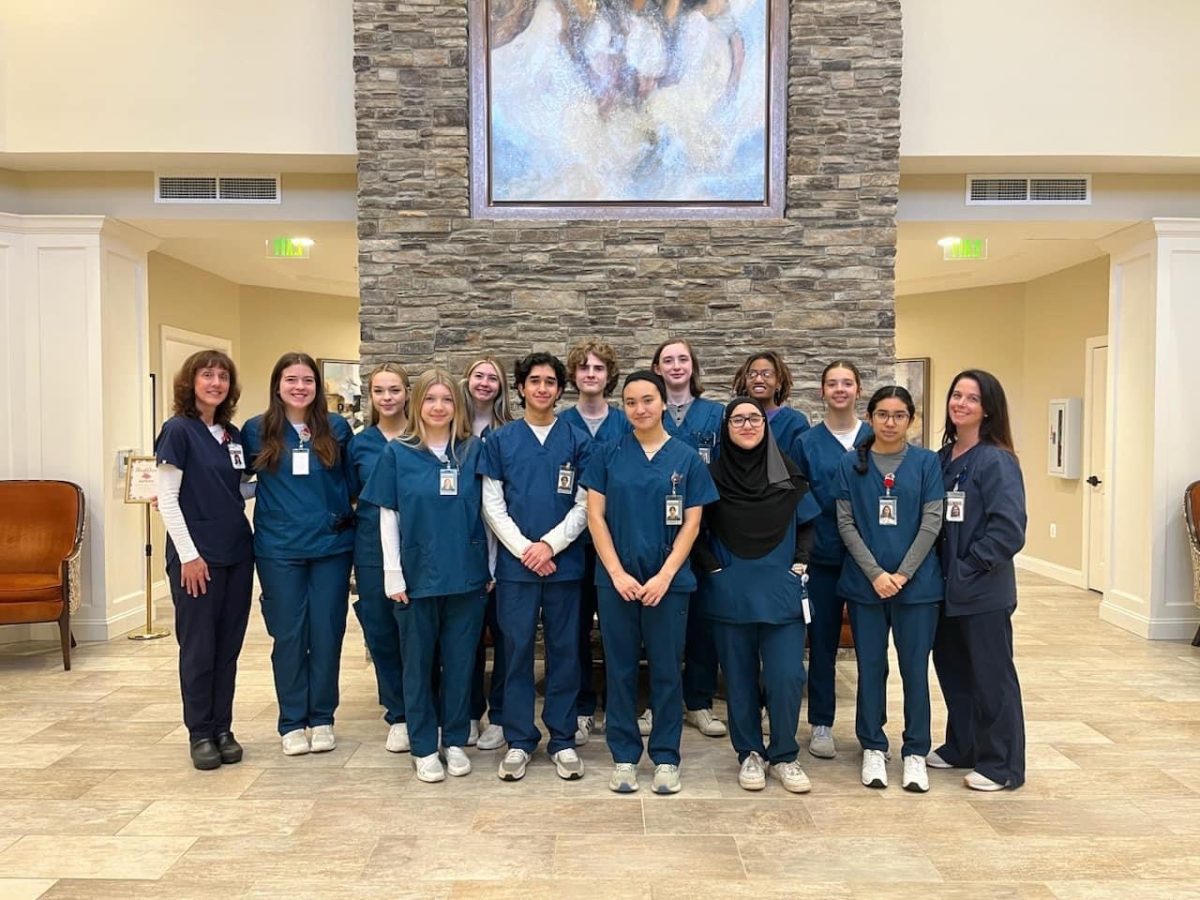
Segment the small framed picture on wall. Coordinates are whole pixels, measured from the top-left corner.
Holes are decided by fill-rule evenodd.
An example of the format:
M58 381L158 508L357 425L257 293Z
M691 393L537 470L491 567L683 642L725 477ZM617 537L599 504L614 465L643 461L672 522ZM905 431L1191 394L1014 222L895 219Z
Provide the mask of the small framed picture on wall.
M910 443L923 447L929 447L930 431L927 406L927 394L930 378L931 358L910 358L895 360L895 382L898 386L906 388L912 396L915 407L915 414L909 426L907 439Z
M361 391L360 365L357 360L319 359L327 409L343 416L356 433L364 428L364 412Z

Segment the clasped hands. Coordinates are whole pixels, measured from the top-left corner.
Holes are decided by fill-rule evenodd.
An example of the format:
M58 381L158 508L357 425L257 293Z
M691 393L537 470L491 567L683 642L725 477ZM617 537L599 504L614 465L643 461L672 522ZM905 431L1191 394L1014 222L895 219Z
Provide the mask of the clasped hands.
M896 596L908 581L907 577L899 573L889 573L883 572L874 579L873 587L879 597L883 599L891 599Z
M614 588L621 597L628 602L636 600L648 607L657 606L670 588L672 577L661 571L643 584L639 582L627 573L622 571L612 576Z

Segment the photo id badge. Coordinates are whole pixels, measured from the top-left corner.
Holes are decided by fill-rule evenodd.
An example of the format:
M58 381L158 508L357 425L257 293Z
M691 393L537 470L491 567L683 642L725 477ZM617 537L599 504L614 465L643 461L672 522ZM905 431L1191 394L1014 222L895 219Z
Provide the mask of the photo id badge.
M884 526L897 526L897 499L893 497L879 497L879 525Z
M802 610L805 624L811 624L812 620L810 600L807 590L803 590L801 594Z
M701 461L707 465L711 463L711 448L707 446L700 446L698 449L698 453Z
M458 470L453 468L442 468L439 474L439 482L440 488L439 492L441 496L458 496Z
M946 495L946 507L945 518L947 522L963 523L965 514L965 493L960 491L949 491Z
M292 474L295 476L308 476L310 473L310 452L306 449L296 449L292 451Z
M573 494L575 485L575 471L568 462L559 468L557 478L557 493L561 495L569 495Z
M666 497L665 504L665 524L669 526L683 526L683 499L681 495L675 494L671 494Z
M232 468L236 470L246 470L243 446L238 443L229 443L227 446L231 461Z

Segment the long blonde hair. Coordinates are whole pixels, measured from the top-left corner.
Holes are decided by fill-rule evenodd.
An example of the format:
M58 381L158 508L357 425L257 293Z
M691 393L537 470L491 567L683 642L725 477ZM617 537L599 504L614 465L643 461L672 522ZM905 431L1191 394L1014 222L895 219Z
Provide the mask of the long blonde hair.
M471 438L470 418L467 412L464 396L450 373L443 369L435 368L426 371L419 376L413 384L411 395L411 414L399 439L407 445L420 448L428 448L426 428L421 416L421 411L426 395L433 385L443 385L448 388L454 405L454 412L451 422L450 442L446 452L453 457L454 446Z
M461 384L462 395L469 411L468 429L474 417L474 400L469 391L469 382L471 374L481 365L486 363L493 367L499 379L500 388L492 405L491 416L492 420L491 425L495 429L514 420L509 408L509 397L506 370L499 360L489 355L484 355L473 360L466 369Z
M410 407L409 403L410 387L410 379L406 369L401 364L394 362L384 362L373 369L366 379L365 392L370 403L370 409L369 426L375 426L379 424L380 415L378 410L370 399L373 380L377 375L386 373L393 374L400 378L402 384L405 389L405 401L403 407L406 424L409 416Z

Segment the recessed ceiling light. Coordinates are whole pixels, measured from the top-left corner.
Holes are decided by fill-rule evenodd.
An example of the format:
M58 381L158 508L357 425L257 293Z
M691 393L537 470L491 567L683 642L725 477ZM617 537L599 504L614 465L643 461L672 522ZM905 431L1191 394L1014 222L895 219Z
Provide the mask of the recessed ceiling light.
M937 241L938 246L945 248L953 247L961 243L961 238L956 236L946 236Z

